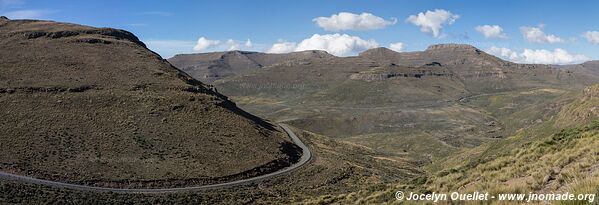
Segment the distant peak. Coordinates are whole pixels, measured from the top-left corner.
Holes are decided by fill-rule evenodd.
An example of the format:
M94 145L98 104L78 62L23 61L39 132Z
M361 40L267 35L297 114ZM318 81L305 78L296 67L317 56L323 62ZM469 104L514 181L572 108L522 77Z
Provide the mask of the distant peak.
M290 53L288 54L297 55L301 55L306 57L310 57L323 58L330 57L334 56L332 55L327 52L323 50L307 50L303 51L299 51Z
M376 47L378 48L374 48L366 50L365 52L373 51L377 51L392 52L396 52L388 48L384 47Z
M225 51L224 54L239 54L244 55L257 53L258 52L250 51L245 51L237 50L234 50L230 51Z
M307 50L303 51L299 51L296 53L302 53L317 54L329 54L329 53L323 50Z
M376 48L369 49L365 51L364 51L359 54L361 56L366 55L379 54L383 54L392 53L390 54L399 53L397 52L392 50L385 47L378 47Z
M479 49L471 45L465 44L455 44L451 43L453 44L442 44L432 45L427 48L426 51L444 50L449 49L467 50L480 51Z
M11 20L5 16L0 16L0 20Z

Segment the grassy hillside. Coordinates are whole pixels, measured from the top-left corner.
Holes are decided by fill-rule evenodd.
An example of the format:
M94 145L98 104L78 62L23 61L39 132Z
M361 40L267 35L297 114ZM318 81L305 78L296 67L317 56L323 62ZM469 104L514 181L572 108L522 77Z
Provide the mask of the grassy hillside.
M580 182L588 182L599 189L599 173L597 168L599 164L599 152L596 148L599 144L599 122L595 121L585 126L564 129L556 133L528 143L519 148L506 152L501 153L491 160L485 159L477 164L472 164L462 167L447 169L438 173L437 177L431 179L430 189L443 191L452 190L487 190L493 193L518 193L562 191L575 191L578 187Z
M494 192L538 192L565 191L577 188L579 182L598 182L592 186L599 188L599 181L596 179L599 175L599 125L599 114L595 111L599 105L599 84L586 89L581 98L563 107L556 117L531 129L521 131L504 141L494 144L490 144L482 153L472 152L467 162L455 167L449 166L457 161L453 159L445 163L440 167L447 167L431 180L431 189L438 190L460 189L465 190L484 189ZM462 158L464 155L450 158Z
M297 160L301 151L274 125L242 110L225 97L172 66L150 50L132 34L126 31L107 28L96 28L72 24L29 20L9 20L2 18L0 22L0 136L0 170L29 176L83 184L119 187L170 187L191 184L203 184L249 177L280 169Z

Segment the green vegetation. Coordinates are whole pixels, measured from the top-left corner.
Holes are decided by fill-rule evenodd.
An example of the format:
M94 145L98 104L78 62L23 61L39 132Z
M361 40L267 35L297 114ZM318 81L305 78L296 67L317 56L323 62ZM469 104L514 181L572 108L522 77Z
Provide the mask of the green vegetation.
M492 159L482 161L473 166L469 165L450 168L440 172L431 181L428 188L439 191L460 190L467 192L475 190L487 190L493 193L539 192L564 191L559 189L567 186L575 180L591 181L597 177L597 167L599 163L599 139L599 120L588 125L583 127L565 129L548 137L544 137L519 148L503 152Z

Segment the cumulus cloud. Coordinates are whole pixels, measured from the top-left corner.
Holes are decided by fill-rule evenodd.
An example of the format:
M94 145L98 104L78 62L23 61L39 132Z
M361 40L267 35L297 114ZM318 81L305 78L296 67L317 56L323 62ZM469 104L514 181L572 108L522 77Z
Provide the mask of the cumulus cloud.
M386 20L380 17L374 15L370 13L355 14L347 12L339 12L341 13L331 15L330 17L317 17L312 20L320 27L328 31L355 30L369 30L380 29L385 27L396 23L397 19L393 18L389 20Z
M219 40L211 40L204 37L200 37L202 38L199 38L196 44L193 48L194 51L202 51L210 49L213 50L228 50L226 51L241 50L242 45L245 48L251 48L254 46L251 40L247 39L245 42L232 39L224 40L223 41Z
M529 42L538 43L557 43L564 42L564 40L558 36L545 34L542 30L545 26L542 24L537 27L530 27L526 26L520 27L520 30L524 38L528 40Z
M433 11L427 10L425 13L421 12L417 15L412 15L407 18L406 21L415 25L419 27L421 31L427 33L431 33L433 37L438 38L442 37L441 31L444 25L450 25L454 23L459 17L459 15L454 14L448 11L441 9L436 9Z
M405 45L403 43L399 42L395 43L393 43L389 44L389 49L393 50L397 52L402 52L405 47Z
M519 61L519 57L520 57L518 53L510 49L501 47L497 47L493 46L488 49L487 50L488 53L494 55L503 59L512 61L516 62Z
M481 25L483 26L478 26L474 29L478 32L484 35L486 39L487 38L494 38L503 39L507 38L507 35L504 33L502 28L498 25Z
M566 50L559 48L554 49L553 51L541 49L537 50L529 49L524 49L524 51L520 53L507 48L492 47L486 50L491 54L507 60L519 63L540 64L570 64L581 63L585 61L589 60L589 58L583 55L570 54Z
M577 55L568 53L566 50L557 48L552 51L544 50L537 50L525 49L521 56L525 59L522 61L531 63L550 64L565 64L580 63L589 60L589 58L583 55Z
M218 40L210 40L204 37L202 37L198 39L196 44L193 48L193 50L198 51L206 50L207 49L216 46L220 44L220 41Z
M287 53L295 51L296 47L297 47L295 42L292 42L280 41L270 46L272 47L265 52L270 53Z
M583 35L587 40L589 42L593 44L599 44L599 31L587 31L589 32L585 32Z
M154 39L144 40L144 43L152 50L156 51L162 56L166 58L171 57L176 54L183 53L189 53L195 51L202 51L211 50L220 51L229 50L227 51L236 50L240 50L241 47L248 48L252 48L253 44L249 38L246 42L230 39L225 41L217 40L211 40L204 37L200 37L197 41L173 40L168 40Z
M302 40L299 44L292 42L280 41L272 45L272 47L266 52L271 53L286 53L295 51L316 50L324 50L331 54L338 56L344 56L360 52L372 48L378 47L379 44L374 40L365 40L358 37L345 34L327 34L323 35L315 34L309 38Z
M246 48L252 48L253 46L253 44L250 39L247 39L247 40L244 45L245 45Z
M228 39L225 43L227 45L228 49L227 49L228 51L239 50L240 46L240 43L232 39Z
M334 55L339 56L344 56L350 54L359 52L368 49L378 47L379 44L373 40L364 40L356 36L352 36L345 34L326 34L324 35L314 34L311 38L305 39L297 45L296 51L313 50L323 50Z

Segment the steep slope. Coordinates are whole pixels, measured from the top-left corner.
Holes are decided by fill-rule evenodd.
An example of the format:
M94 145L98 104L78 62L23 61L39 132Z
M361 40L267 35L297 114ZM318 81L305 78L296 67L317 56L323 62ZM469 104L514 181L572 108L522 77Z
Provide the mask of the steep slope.
M225 97L172 66L150 50L132 34L122 30L106 28L96 28L72 24L47 21L21 20L9 20L3 17L0 21L0 106L0 170L34 177L85 184L116 187L170 187L194 184L205 184L249 177L273 171L289 165L299 158L301 150L288 140L286 134L271 124L240 109Z
M525 130L518 131L515 135L498 142L483 146L473 150L468 150L459 155L449 157L446 161L441 161L439 167L446 167L441 171L429 180L429 189L438 191L453 190L467 191L478 190L485 190L494 193L549 193L553 192L562 193L566 192L591 194L599 188L599 150L595 149L599 146L599 113L596 109L599 105L599 84L585 89L581 97L563 107L559 113L554 119Z
M333 56L323 51L306 51L282 54L269 54L256 52L238 51L229 51L227 52L199 53L200 54L180 54L168 59L169 62L181 69L195 78L203 81L210 82L227 77L239 75L258 69L280 63L289 62L287 63L299 62L303 60L315 58L332 58Z

